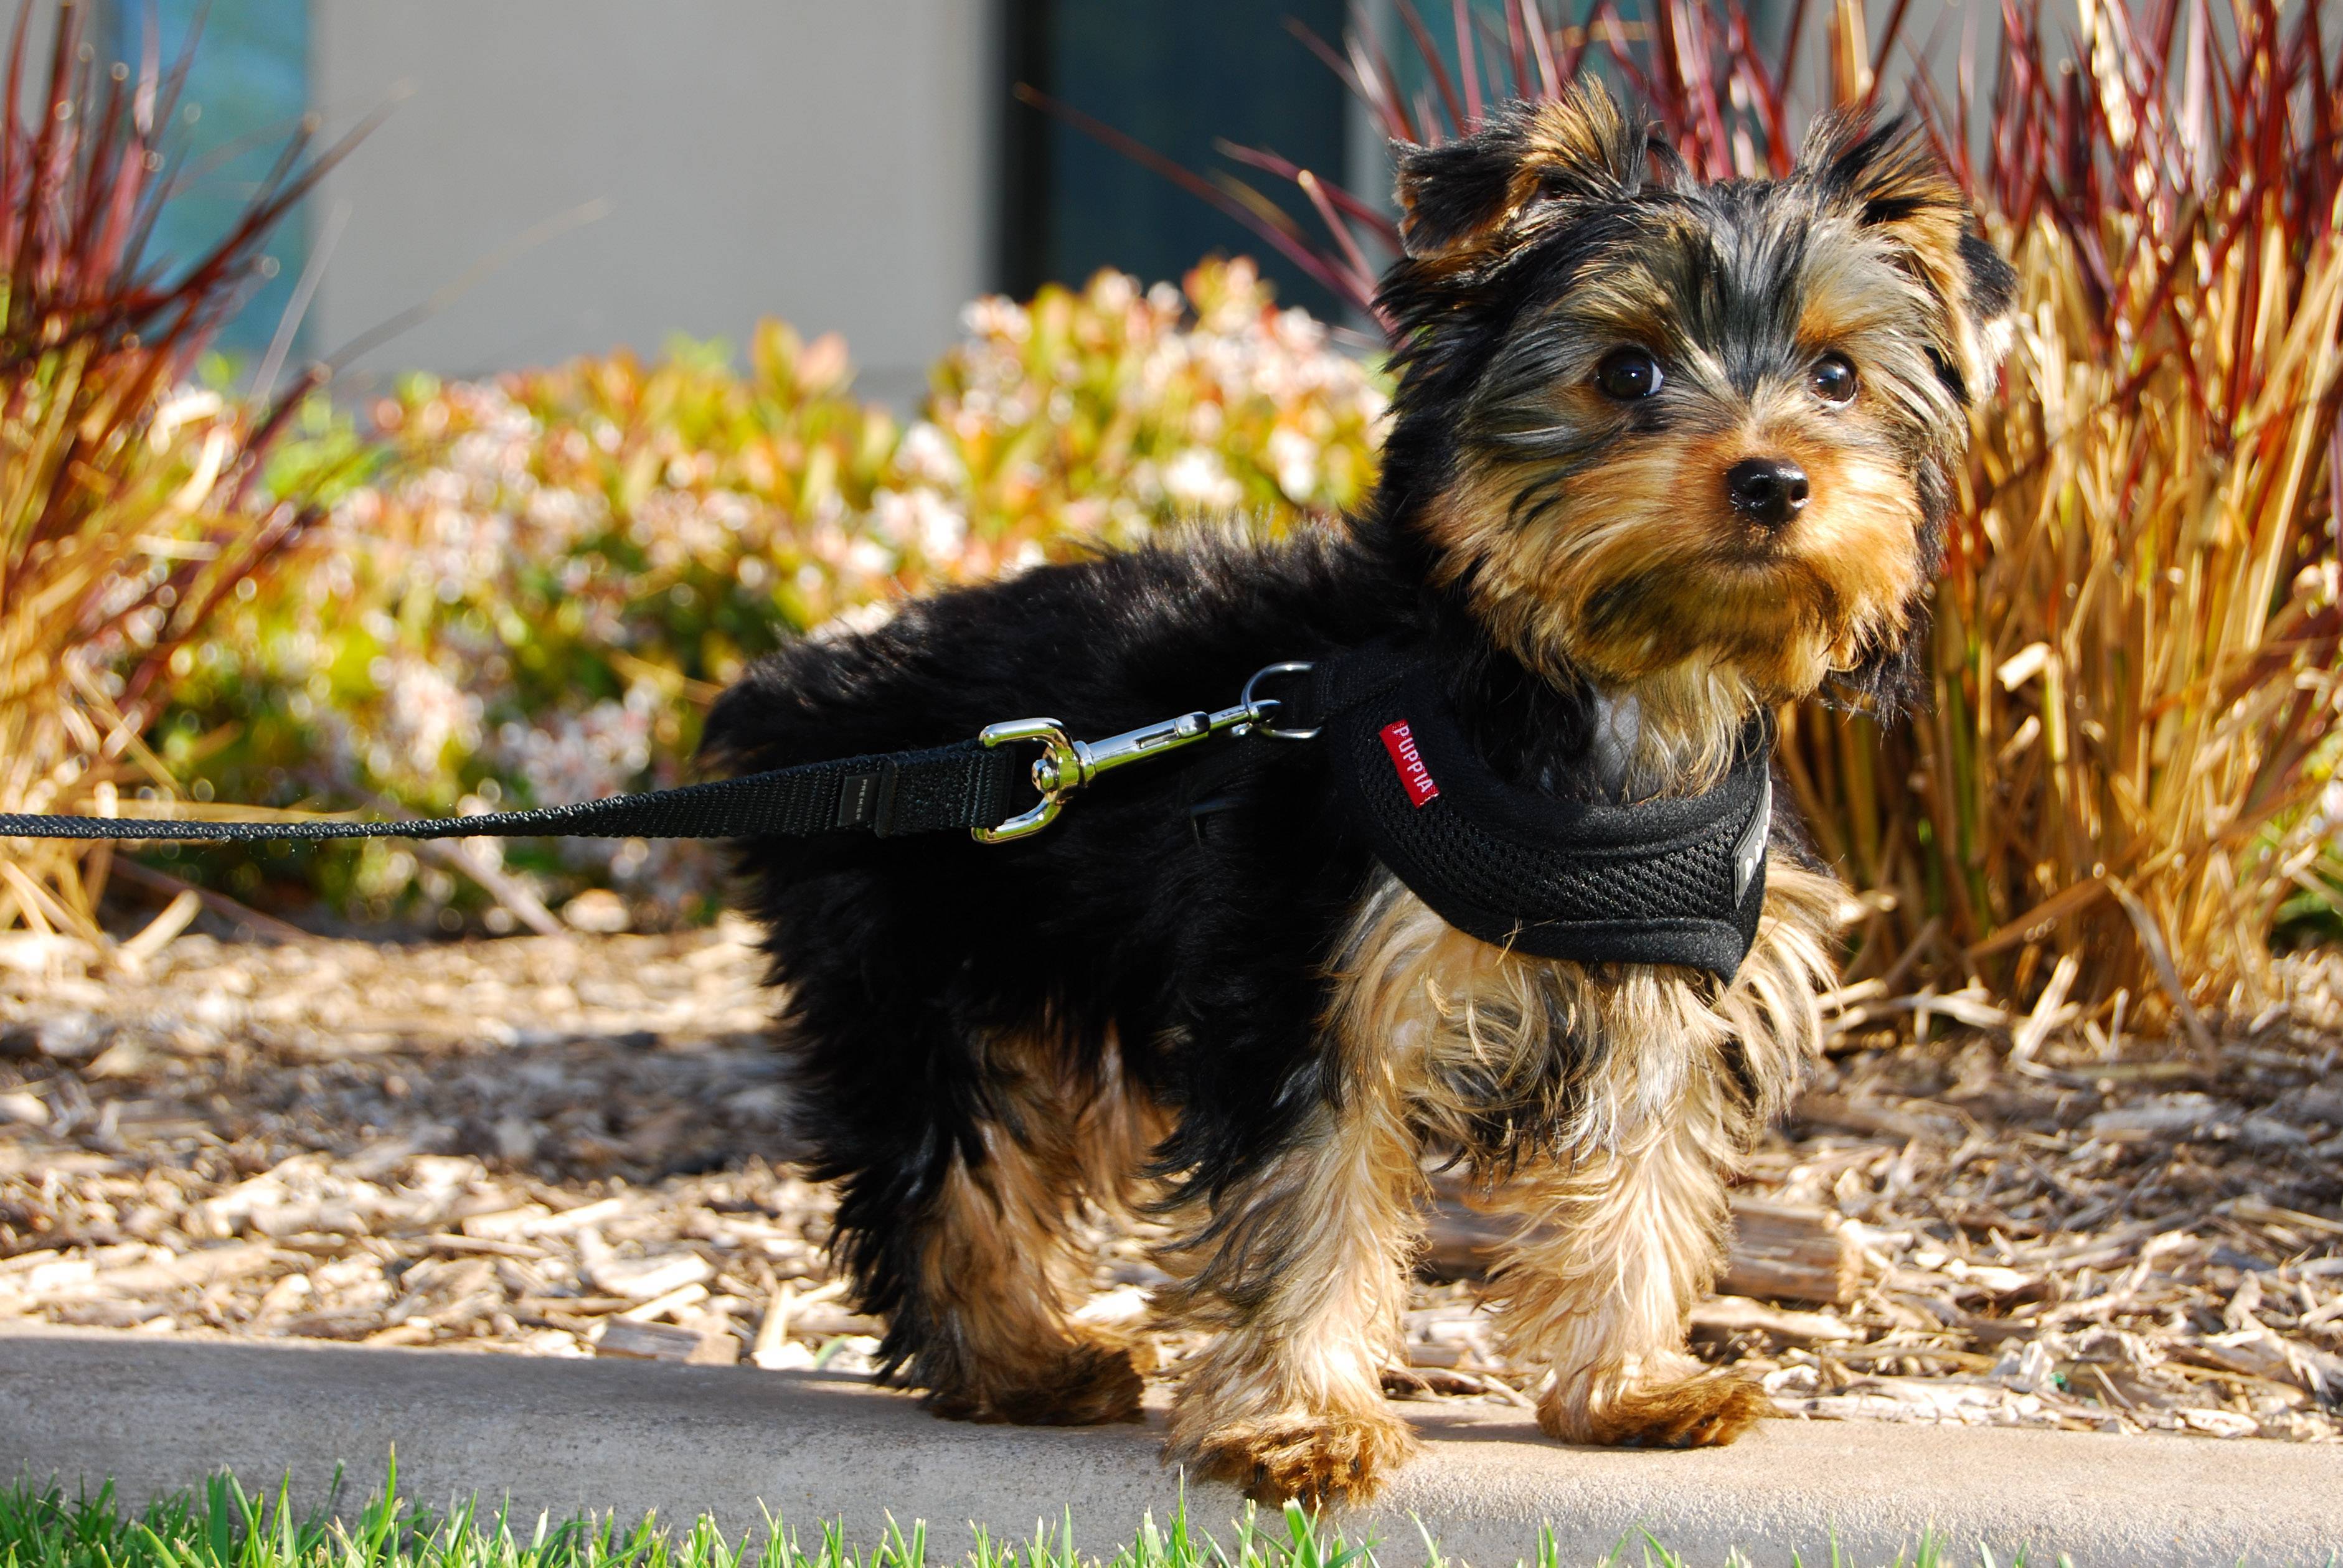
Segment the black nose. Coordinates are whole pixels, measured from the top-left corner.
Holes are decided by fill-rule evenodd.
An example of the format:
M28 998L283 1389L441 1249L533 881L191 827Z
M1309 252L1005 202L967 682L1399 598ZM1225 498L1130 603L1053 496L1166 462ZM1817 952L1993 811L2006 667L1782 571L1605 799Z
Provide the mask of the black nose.
M1733 507L1755 523L1776 528L1789 522L1803 509L1809 497L1809 481L1802 467L1785 459L1748 459L1735 464L1725 473L1725 484Z

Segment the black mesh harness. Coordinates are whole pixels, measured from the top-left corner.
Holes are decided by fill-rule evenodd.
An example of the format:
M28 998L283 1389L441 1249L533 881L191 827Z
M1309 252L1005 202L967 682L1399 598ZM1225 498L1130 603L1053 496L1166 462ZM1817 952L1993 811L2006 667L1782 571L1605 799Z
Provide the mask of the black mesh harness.
M1765 851L1771 819L1770 734L1763 718L1751 721L1725 779L1704 795L1619 805L1568 800L1502 780L1463 737L1432 663L1365 649L1317 666L1303 714L1278 717L1281 729L1314 719L1344 808L1393 873L1448 923L1481 940L1534 955L1583 961L1684 965L1730 980L1754 943L1765 891Z
M1770 735L1763 719L1753 721L1724 782L1704 795L1623 806L1568 801L1502 781L1464 739L1428 659L1371 648L1302 665L1272 666L1254 678L1236 707L1197 712L1094 742L1072 741L1054 719L1009 720L958 745L807 764L708 783L548 809L437 819L207 819L0 814L0 838L234 842L393 837L421 839L540 836L739 839L863 830L882 838L955 829L993 843L1043 830L1069 797L1101 773L1182 749L1226 729L1258 738L1192 772L1187 799L1196 800L1195 778L1227 779L1262 763L1273 741L1313 739L1323 746L1341 804L1392 872L1448 923L1479 939L1536 956L1586 961L1684 965L1730 979L1753 944L1762 901L1771 804ZM1011 746L1028 741L1043 749L1030 765ZM1272 676L1275 696L1254 693Z

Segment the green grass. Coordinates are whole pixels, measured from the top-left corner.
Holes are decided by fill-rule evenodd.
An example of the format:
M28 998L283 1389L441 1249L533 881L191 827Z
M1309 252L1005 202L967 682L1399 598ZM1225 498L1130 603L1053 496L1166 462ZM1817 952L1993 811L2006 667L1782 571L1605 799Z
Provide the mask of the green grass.
M1131 1542L1110 1559L1085 1559L1073 1549L1071 1511L1056 1525L1042 1521L1023 1543L993 1538L979 1528L958 1548L931 1536L926 1522L890 1523L880 1540L851 1543L835 1521L799 1530L773 1516L735 1538L705 1515L679 1529L650 1515L627 1524L609 1515L517 1521L505 1508L488 1513L469 1501L436 1513L399 1495L395 1462L384 1487L357 1510L298 1512L281 1486L273 1499L225 1474L133 1514L121 1508L111 1483L96 1494L68 1498L60 1488L37 1491L24 1483L0 1493L0 1568L1463 1568L1423 1531L1403 1547L1377 1541L1348 1542L1340 1529L1290 1505L1279 1515L1247 1511L1218 1535L1191 1519L1183 1498L1170 1510L1166 1526L1148 1516ZM1893 1568L2026 1568L2025 1553L2002 1560L1985 1549L1961 1559L1930 1533ZM1656 1539L1640 1533L1618 1543L1594 1568L1689 1568ZM1564 1559L1550 1530L1541 1530L1523 1561L1540 1568L1583 1568ZM1857 1568L1833 1544L1829 1568ZM1748 1568L1737 1552L1726 1568Z

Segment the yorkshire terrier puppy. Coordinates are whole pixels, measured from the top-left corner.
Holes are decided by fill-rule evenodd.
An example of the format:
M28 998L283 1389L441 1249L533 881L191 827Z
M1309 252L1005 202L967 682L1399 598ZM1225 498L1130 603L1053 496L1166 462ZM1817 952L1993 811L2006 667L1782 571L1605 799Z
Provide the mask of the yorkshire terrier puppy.
M1755 941L1729 982L1681 965L1541 959L1452 927L1384 866L1341 808L1322 747L1217 739L1099 781L1041 833L1010 843L838 834L742 845L748 907L765 924L799 1121L816 1174L839 1184L834 1253L886 1330L884 1365L942 1416L1061 1424L1136 1419L1142 1384L1123 1342L1075 1319L1087 1273L1076 1221L1099 1211L1144 1211L1168 1223L1161 1319L1218 1336L1181 1370L1166 1457L1269 1500L1369 1497L1414 1446L1380 1387L1398 1336L1427 1153L1462 1159L1523 1224L1491 1287L1511 1354L1539 1372L1538 1423L1564 1442L1680 1446L1728 1442L1767 1408L1756 1386L1686 1352L1685 1316L1720 1263L1734 1163L1791 1095L1816 1046L1839 890L1776 810ZM1920 140L1903 126L1825 126L1788 179L1704 185L1595 87L1561 102L1506 106L1467 140L1401 153L1403 256L1383 282L1398 387L1378 493L1344 528L1272 546L1205 538L1064 565L909 604L876 630L799 645L758 665L713 710L707 755L730 772L950 742L998 720L1049 714L1085 739L1230 702L1255 669L1384 642L1421 650L1479 756L1510 784L1609 803L1702 794L1725 775L1754 716L1830 685L1891 705L1906 684L1972 398L1991 385L2014 279ZM1199 815L1193 769L1233 744L1262 749Z

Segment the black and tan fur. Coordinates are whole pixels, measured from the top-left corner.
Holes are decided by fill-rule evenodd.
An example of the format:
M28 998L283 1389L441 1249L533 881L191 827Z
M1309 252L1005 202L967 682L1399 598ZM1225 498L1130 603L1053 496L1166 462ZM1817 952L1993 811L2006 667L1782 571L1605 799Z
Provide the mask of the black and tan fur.
M1101 780L1043 834L1010 845L840 836L744 846L749 907L766 922L803 1132L840 1196L835 1247L867 1310L886 1317L885 1363L942 1414L980 1421L1081 1422L1136 1417L1141 1383L1124 1347L1076 1320L1084 1267L1070 1239L1084 1213L1141 1207L1169 1224L1161 1316L1217 1336L1180 1371L1167 1454L1269 1498L1363 1499L1414 1446L1380 1387L1396 1337L1428 1151L1460 1157L1523 1221L1493 1288L1513 1353L1540 1369L1539 1422L1564 1441L1684 1445L1728 1442L1764 1409L1756 1389L1686 1354L1684 1319L1718 1265L1728 1174L1815 1052L1837 887L1777 820L1757 945L1729 986L1684 970L1531 959L1451 929L1378 863L1338 808L1322 753L1297 743L1238 781L1234 807L1192 825L1182 763ZM1894 705L1922 617L1970 399L1990 379L2011 279L1934 163L1902 128L1825 127L1787 181L1699 186L1594 89L1557 104L1508 106L1469 140L1402 156L1406 255L1384 281L1399 387L1379 492L1345 529L1272 547L1203 536L909 604L876 631L797 647L758 667L712 714L709 755L736 770L939 743L1004 719L1049 713L1087 737L1228 701L1254 668L1400 637L1433 655L1473 743L1505 778L1560 793L1627 800L1706 789L1752 711L1834 685ZM1803 468L1809 495L1793 507L1784 462Z

